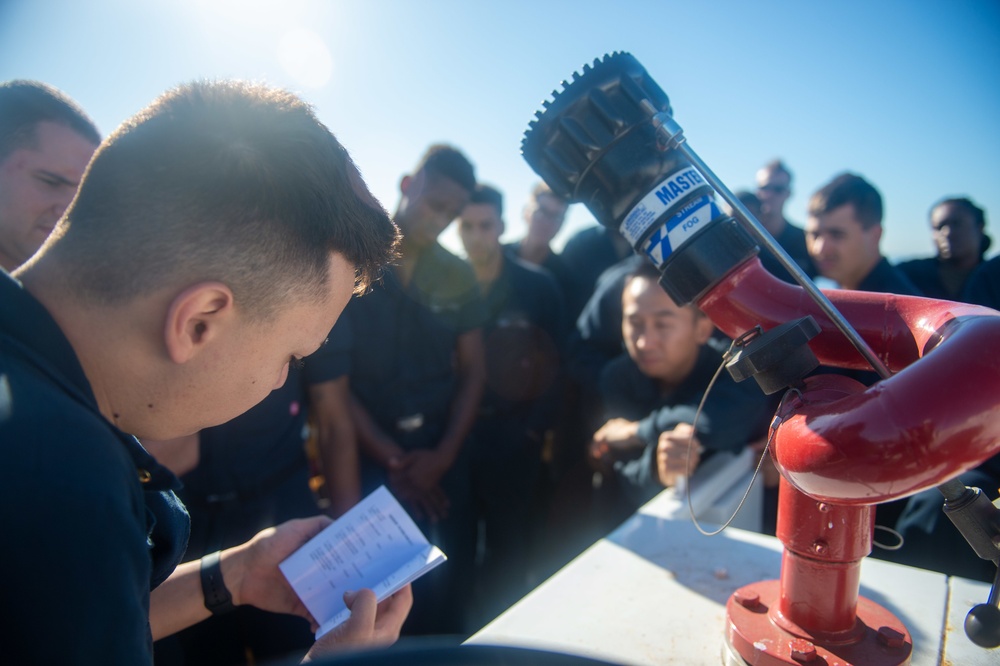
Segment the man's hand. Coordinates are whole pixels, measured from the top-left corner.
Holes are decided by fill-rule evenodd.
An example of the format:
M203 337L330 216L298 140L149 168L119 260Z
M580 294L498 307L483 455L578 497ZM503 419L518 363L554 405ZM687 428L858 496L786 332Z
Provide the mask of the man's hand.
M411 507L415 515L419 519L428 518L432 523L436 523L446 519L450 508L450 501L445 493L438 485L425 493L419 493L410 498Z
M342 624L319 639L313 646L304 659L304 663L328 654L353 648L370 648L390 645L398 639L401 628L412 606L413 599L411 586L407 585L388 598L377 604L375 594L368 589L344 593L344 600L351 613L350 617Z
M313 518L290 521L261 532L248 542L221 552L220 564L223 581L231 594L233 605L252 605L265 610L299 616L315 622L278 568L278 564L332 522L327 516L318 516ZM150 628L154 641L194 625L210 615L205 606L200 574L201 560L193 560L179 565L165 582L150 593Z
M401 460L401 472L411 486L420 494L426 493L438 486L440 481L450 467L453 461L449 459L437 449L417 449L404 454Z
M689 424L680 423L671 430L661 433L658 440L656 456L658 478L661 484L668 487L675 485L678 478L689 476L698 465L702 448L699 441L694 435L693 427Z
M599 468L605 467L621 454L641 448L643 444L638 437L638 422L630 421L620 418L615 418L608 421L595 432L589 447L589 456L592 463Z
M450 504L446 495L439 485L435 485L428 490L424 491L416 484L411 472L413 463L417 456L400 457L390 459L388 469L388 483L394 494L401 502L405 502L413 515L418 520L426 518L434 522L446 519Z
M324 515L311 518L292 520L262 531L249 541L224 552L222 561L223 577L233 596L233 604L248 604L267 611L297 615L315 622L278 567L277 565L333 521Z

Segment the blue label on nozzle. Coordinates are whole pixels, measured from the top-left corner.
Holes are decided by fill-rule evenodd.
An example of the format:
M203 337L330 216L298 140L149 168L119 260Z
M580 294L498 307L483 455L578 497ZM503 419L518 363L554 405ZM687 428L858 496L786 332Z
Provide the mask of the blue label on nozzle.
M620 226L620 231L633 247L637 245L655 221L675 208L682 199L699 188L708 186L702 175L692 166L687 166L675 172L662 181L639 202L625 217Z
M694 234L708 223L720 216L721 212L711 195L706 195L697 199L686 206L653 233L646 242L642 250L659 269L662 265L673 252L682 245Z

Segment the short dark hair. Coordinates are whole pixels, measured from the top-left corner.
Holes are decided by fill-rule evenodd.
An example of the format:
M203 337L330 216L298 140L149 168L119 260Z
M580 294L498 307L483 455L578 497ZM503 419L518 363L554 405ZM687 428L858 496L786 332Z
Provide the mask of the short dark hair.
M651 261L645 260L641 260L636 263L635 267L630 270L626 275L625 282L626 284L637 278L646 278L655 282L659 281L661 274L655 265Z
M845 204L852 204L856 217L863 228L867 229L881 224L883 215L883 205L882 198L878 190L862 177L853 173L845 172L836 177L811 196L808 212L812 216L826 214Z
M756 217L760 217L761 205L760 199L752 192L745 190L739 190L734 193L734 196Z
M11 80L0 84L0 161L4 160L15 150L25 147L33 147L37 142L36 124L46 121L65 126L96 145L100 143L101 137L96 125L78 104L61 91L45 83L28 80Z
M771 171L779 171L785 173L789 179L789 184L793 179L793 174L781 159L776 158L770 161L761 168Z
M625 291L634 279L644 278L652 282L661 288L659 282L662 275L655 265L651 261L643 259L636 264L625 276L622 286L623 296ZM697 318L706 315L692 302L680 307L685 307L690 308Z
M378 277L383 266L394 257L399 232L364 184L348 154L308 105L291 93L255 84L232 81L192 83L167 92L113 133L97 150L74 201L43 251L56 256L72 278L72 287L80 297L104 304L119 304L167 286L214 280L228 284L241 308L253 319L269 318L290 300L321 297L328 282L330 253L338 252L355 267L358 292Z
M986 222L985 210L977 205L969 197L949 197L941 200L934 204L930 211L931 215L938 208L945 205L954 205L965 209L973 218L975 225L981 229L985 228Z
M476 189L476 180L474 167L465 155L455 147L445 144L434 144L427 149L414 171L414 175L421 171L445 177L453 181L470 193Z
M499 190L491 186L481 183L476 186L471 195L469 202L471 204L488 204L495 207L499 217L503 217L503 195Z
M934 210L945 205L954 205L964 209L973 217L973 221L976 227L981 231L980 258L983 257L992 245L992 239L986 232L986 214L984 209L977 205L969 197L949 197L941 200L932 206L930 213L932 216Z
M536 200L543 196L549 196L562 202L568 205L569 202L563 197L557 194L550 188L548 184L543 181L539 181L533 188L531 194L532 198Z

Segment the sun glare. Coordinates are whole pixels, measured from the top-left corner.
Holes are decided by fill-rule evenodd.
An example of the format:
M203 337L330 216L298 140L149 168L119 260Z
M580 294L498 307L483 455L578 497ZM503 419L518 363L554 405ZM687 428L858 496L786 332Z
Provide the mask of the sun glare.
M333 59L330 51L319 34L308 26L323 21L332 8L314 0L286 0L280 4L267 0L186 0L210 48L218 51L225 60L239 63L240 69L237 74L244 75L243 69L253 73L271 70L276 65L300 87L315 89L327 85L333 73Z
M333 62L330 52L318 34L309 29L301 28L287 31L280 38L277 45L277 58L288 75L305 87L322 88L329 80L333 70Z

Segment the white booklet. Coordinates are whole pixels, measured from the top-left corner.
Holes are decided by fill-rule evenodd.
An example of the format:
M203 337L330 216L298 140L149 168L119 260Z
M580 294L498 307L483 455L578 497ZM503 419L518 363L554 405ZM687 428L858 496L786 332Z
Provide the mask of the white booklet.
M281 571L320 626L316 634L317 639L345 621L351 615L343 600L344 592L368 588L373 590L379 602L448 559L442 551L430 543L389 490L381 486L313 538L279 565Z

